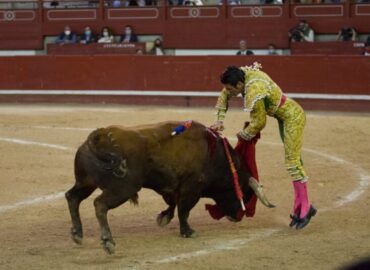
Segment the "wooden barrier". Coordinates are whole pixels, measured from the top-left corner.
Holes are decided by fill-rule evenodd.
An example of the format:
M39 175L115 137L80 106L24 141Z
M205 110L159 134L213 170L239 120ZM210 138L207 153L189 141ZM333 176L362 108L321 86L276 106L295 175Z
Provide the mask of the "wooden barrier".
M206 93L220 91L219 74L229 65L243 66L251 64L255 61L261 62L263 68L281 87L287 93L300 93L306 96L296 96L308 100L310 104L315 100L322 100L314 103L323 107L329 107L339 103L340 109L344 108L370 110L370 100L361 100L361 95L370 96L370 62L368 57L364 56L253 56L248 58L237 56L182 57L160 56L108 56L43 56L21 57L0 57L0 101L31 101L106 102L145 104L209 105L214 102L216 97ZM108 92L104 95L104 90L111 90L115 91L126 90L163 91L157 95L121 95ZM352 99L333 101L330 97L337 94L356 95L357 100L351 103L354 106L343 106L343 102L347 102ZM82 90L79 94L55 94L54 90ZM45 91L37 94L24 95L24 91L33 90ZM5 90L25 90L20 94L6 93ZM323 97L316 97L311 94L329 94L329 101ZM204 97L195 97L194 92L205 93ZM175 91L166 96L162 95L167 91ZM182 91L186 94L176 95L176 91ZM88 90L101 92L95 92L83 93Z

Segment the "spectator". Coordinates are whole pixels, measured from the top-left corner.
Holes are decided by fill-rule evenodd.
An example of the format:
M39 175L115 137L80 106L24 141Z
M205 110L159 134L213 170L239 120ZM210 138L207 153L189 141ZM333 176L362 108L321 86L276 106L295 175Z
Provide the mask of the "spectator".
M240 46L240 50L235 54L238 55L254 55L254 53L250 50L247 49L247 44L245 40L241 40L239 43Z
M343 27L339 32L337 38L338 41L355 41L357 37L357 33L355 29L352 27Z
M146 4L145 0L127 0L126 2L126 6L137 6L141 7L146 6Z
M228 1L228 5L240 5L241 4L239 0L228 0L227 3ZM223 3L223 1L222 0L219 2Z
M241 3L241 1L239 0L227 0L226 3L227 1L227 5L240 5ZM223 5L224 1L222 0L218 0L218 5ZM248 4L250 4L249 2Z
M304 4L313 4L311 3L317 4L322 3L322 0L299 0L294 2L298 2Z
M365 43L365 46L370 46L370 35L369 35Z
M184 3L184 5L189 6L203 6L203 2L200 0L185 0Z
M103 27L101 32L100 37L98 41L98 43L113 43L114 41L114 37L110 28L106 27Z
M154 45L151 51L151 54L159 56L164 55L164 52L162 47L162 43L161 39L157 38L154 42Z
M366 45L364 53L365 56L370 56L370 45Z
M56 8L58 5L59 7L59 2L57 1L51 1L50 4L50 6Z
M77 38L75 33L72 32L70 27L69 26L65 26L64 28L64 32L59 35L54 43L62 45L67 44L73 44L77 42Z
M136 52L137 55L144 55L144 53L142 49L137 49Z
M148 6L157 6L158 4L158 0L145 0L145 5Z
M365 48L364 55L366 56L370 56L370 35L369 35L365 43Z
M59 7L59 1L44 1L43 3L43 7L45 8L52 9L50 8L55 8Z
M146 6L146 1L144 0L137 0L137 6L142 7Z
M274 45L275 44L269 44L268 47L268 55L278 55L278 54Z
M120 42L123 43L133 43L138 42L138 40L137 36L133 33L132 26L128 25L126 25L124 31L125 32L121 35Z
M290 30L289 32L289 36L292 42L302 42L304 41L309 42L313 42L314 40L314 32L313 30L308 24L305 20L300 20L299 24L295 27Z
M264 4L281 4L284 2L281 0L266 0L262 1L262 0L260 1Z
M172 5L176 5L180 6L184 4L184 0L168 0L168 4L172 6Z
M120 7L121 7L122 3L121 4L121 0L113 0L112 2L112 6L117 8Z
M88 44L96 42L96 37L89 26L86 26L84 30L84 32L81 36L80 41L81 44Z

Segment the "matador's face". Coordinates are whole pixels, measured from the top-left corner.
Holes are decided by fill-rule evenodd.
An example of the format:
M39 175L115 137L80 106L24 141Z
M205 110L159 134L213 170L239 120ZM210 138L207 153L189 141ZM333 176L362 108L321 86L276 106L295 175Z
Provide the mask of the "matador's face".
M225 88L228 92L230 96L234 96L233 97L243 93L244 89L244 83L243 83L239 81L236 86L233 86L229 84L225 84L224 86Z

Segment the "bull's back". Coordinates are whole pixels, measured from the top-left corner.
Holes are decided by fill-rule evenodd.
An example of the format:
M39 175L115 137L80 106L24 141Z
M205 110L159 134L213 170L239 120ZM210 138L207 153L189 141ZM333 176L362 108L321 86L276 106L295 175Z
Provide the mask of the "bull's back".
M199 123L195 122L187 129L182 133L172 136L171 131L183 122L168 122L166 123L162 123L150 133L148 140L148 156L155 164L166 167L174 173L179 176L186 174L199 173L202 169L207 158L208 148L206 137L206 128Z
M166 188L165 186L172 186L178 184L178 180L190 175L197 177L201 174L207 161L208 147L206 136L206 127L196 122L182 133L178 135L172 136L170 132L176 127L184 122L164 122L159 124L133 127L110 126L110 127L98 129L91 133L85 143L81 148L97 159L100 168L104 168L108 166L110 171L116 170L111 166L120 165L124 159L130 175L135 174L140 182L144 185L149 182L148 186Z

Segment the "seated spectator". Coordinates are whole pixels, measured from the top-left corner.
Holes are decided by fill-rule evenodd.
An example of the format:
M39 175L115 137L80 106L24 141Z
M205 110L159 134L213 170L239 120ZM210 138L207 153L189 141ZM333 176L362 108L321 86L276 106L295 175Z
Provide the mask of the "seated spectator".
M184 5L189 6L203 6L203 2L200 0L185 0L184 3Z
M294 1L296 2L304 4L310 4L315 3L313 4L318 4L324 2L321 0L297 0L299 1Z
M183 0L177 0L179 1L173 0L168 0L168 5L172 6L175 5L182 5L183 4Z
M356 30L352 27L343 27L339 32L337 38L338 41L356 41L357 35L357 34Z
M158 0L145 0L145 5L148 6L157 6L158 4Z
M84 32L81 36L80 41L81 44L88 44L96 42L96 37L89 26L86 26L84 30Z
M370 35L369 35L365 43L365 46L370 46Z
M290 30L288 34L292 42L305 42L303 41L309 42L313 42L314 40L314 32L313 30L308 24L305 20L300 20L299 24L295 27Z
M117 8L122 6L121 0L113 0L112 2L112 6Z
M159 56L164 55L164 52L162 47L162 43L161 39L157 38L154 42L154 45L151 51L151 54Z
M77 38L76 34L72 32L70 27L69 26L65 26L64 28L64 32L59 35L54 43L62 45L67 44L73 44L77 42Z
M365 56L370 56L370 45L366 45L364 53Z
M278 54L274 45L275 44L269 44L268 47L268 55L278 55Z
M239 43L240 49L236 54L237 55L254 55L254 53L250 50L247 49L247 44L245 40L241 40Z
M123 43L133 43L138 42L138 38L137 37L133 32L132 26L128 25L126 25L124 29L124 33L121 35L120 42Z
M103 27L99 38L98 43L113 43L114 41L114 37L110 28L106 27Z
M228 5L240 5L241 4L239 0L227 0ZM220 0L221 4L221 6L223 2L224 1Z
M366 56L370 56L370 35L369 35L365 43L365 47L364 54Z
M59 2L57 1L51 1L50 4L50 6L56 8L58 5L59 7Z
M263 0L265 1L261 0L261 3L266 4L281 4L284 2L281 0Z
M128 6L137 6L141 7L146 6L146 4L145 0L126 0L125 5Z
M137 55L144 55L144 53L142 49L137 49L136 52Z

